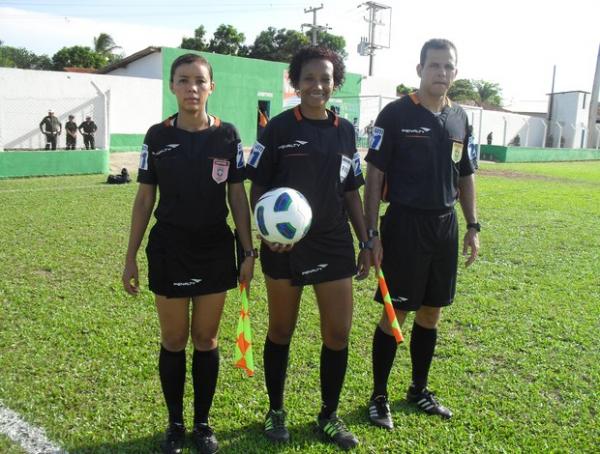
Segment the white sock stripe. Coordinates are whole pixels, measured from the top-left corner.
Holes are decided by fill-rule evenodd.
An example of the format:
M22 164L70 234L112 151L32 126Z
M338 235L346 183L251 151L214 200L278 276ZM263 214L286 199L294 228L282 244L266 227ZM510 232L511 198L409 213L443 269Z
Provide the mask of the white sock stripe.
M67 452L48 440L43 429L32 426L25 421L15 412L6 407L0 401L0 433L5 435L14 442L19 444L28 454L68 454Z

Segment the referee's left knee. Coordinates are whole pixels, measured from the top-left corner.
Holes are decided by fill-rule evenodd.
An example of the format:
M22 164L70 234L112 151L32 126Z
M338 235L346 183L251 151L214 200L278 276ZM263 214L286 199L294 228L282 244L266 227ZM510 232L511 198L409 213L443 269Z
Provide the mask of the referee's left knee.
M333 332L323 333L323 342L328 349L335 350L342 350L348 346L349 338L349 332L345 331L340 331L338 332Z

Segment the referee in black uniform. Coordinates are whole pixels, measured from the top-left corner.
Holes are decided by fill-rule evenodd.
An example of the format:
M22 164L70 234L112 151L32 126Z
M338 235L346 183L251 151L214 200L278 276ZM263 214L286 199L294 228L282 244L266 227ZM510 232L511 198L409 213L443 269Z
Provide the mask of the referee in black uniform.
M360 241L358 278L367 277L370 266L370 253L367 249L364 219L358 188L364 183L352 124L326 109L326 104L335 88L342 84L344 77L344 64L339 55L328 49L308 46L295 53L289 67L290 81L301 100L300 105L273 117L251 152L247 164L248 178L252 180L251 197L253 206L263 193L275 187L290 187L300 191L307 199L313 211L313 221L307 236L292 247L263 242L261 249L261 263L267 286L269 313L269 327L264 349L265 380L271 406L265 418L265 435L272 441L287 441L290 436L285 424L286 413L282 404L290 343L296 324L303 286L313 285L320 313L322 343L320 366L321 392L321 410L317 418L318 427L327 438L346 450L355 446L359 442L336 414L348 360L348 340L352 318L352 278L357 272L353 241L348 221L348 216Z
M449 100L446 95L457 74L457 54L455 46L449 40L433 39L423 45L417 70L421 80L419 90L387 105L377 117L367 158L368 166L365 196L365 210L368 234L372 240L374 264L383 268L399 324L403 323L408 311L416 311L410 342L410 352L412 364L412 383L408 389L407 400L425 412L447 418L452 416L451 411L440 404L427 388L428 375L437 339L437 327L442 307L452 304L455 293L458 252L458 230L454 207L456 200L460 203L467 225L462 254L471 253L466 261L467 267L476 259L479 247L473 169L468 154L468 121L463 109ZM373 362L374 388L369 404L369 417L375 425L391 429L393 425L388 403L387 383L396 352L396 345L387 317L383 314L375 331L373 342ZM390 203L381 223L381 241L377 227L380 200L383 195ZM382 303L381 293L377 292L375 299Z
M190 332L193 344L192 373L194 393L194 429L192 438L199 453L215 453L218 449L217 441L207 420L216 387L219 364L217 333L227 290L236 287L237 277L233 235L226 221L228 215L227 198L243 250L238 280L250 284L256 252L252 247L249 208L244 186L244 158L239 136L234 126L206 113L206 102L214 87L212 69L208 61L199 55L187 54L176 59L171 66L170 88L177 98L179 109L177 114L150 128L145 138L140 160L138 179L140 184L133 208L131 230L123 277L124 288L132 295L139 292L136 256L154 207L157 186L161 195L155 213L157 221L150 232L147 247L149 286L155 296L161 331L161 347L159 359L159 375L169 414L169 422L163 453L182 453L185 434L183 415L183 397L186 372L186 346ZM190 299L192 303L191 324L189 313Z

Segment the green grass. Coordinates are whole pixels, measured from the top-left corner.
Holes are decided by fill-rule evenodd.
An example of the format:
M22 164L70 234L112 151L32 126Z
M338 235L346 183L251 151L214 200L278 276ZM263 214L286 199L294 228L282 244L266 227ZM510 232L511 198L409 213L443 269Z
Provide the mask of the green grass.
M507 171L509 176L482 174L477 183L480 218L483 225L481 258L471 269L461 269L456 303L444 312L429 385L456 414L449 422L418 414L402 400L411 374L407 344L399 348L391 380L392 409L397 427L391 434L368 426L365 406L371 387L370 355L372 331L382 309L371 301L375 279L355 284L355 312L348 373L339 412L361 440L360 452L596 452L600 438L598 419L600 276L600 162L589 163L520 165L484 164L484 170ZM146 290L137 298L129 298L121 289L120 276L135 185L105 187L102 176L0 180L0 400L27 420L46 429L49 438L75 453L155 452L167 419L157 375L158 327L151 294ZM314 419L319 407L318 365L320 338L313 290L306 288L298 328L293 342L286 398L293 440L289 446L271 448L259 433L267 404L262 367L262 346L266 329L266 291L258 266L251 301L257 375L249 380L232 367L239 302L230 292L221 327L221 373L211 417L224 452L337 452L314 434ZM191 385L186 389L186 416L191 419ZM146 265L143 251L140 255L141 272L145 275ZM11 447L0 438L1 453ZM411 320L403 328L409 340Z
M1 434L0 435L0 452L4 454L24 454L25 451L19 446L14 443L7 437Z

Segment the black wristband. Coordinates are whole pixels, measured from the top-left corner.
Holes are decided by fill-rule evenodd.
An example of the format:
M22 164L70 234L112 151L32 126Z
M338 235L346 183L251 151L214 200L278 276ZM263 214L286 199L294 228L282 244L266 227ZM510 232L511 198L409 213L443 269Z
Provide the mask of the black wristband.
M259 254L257 249L255 247L254 249L246 250L245 250L243 254L244 258L251 257L258 258Z
M478 232L482 231L481 230L481 226L480 223L476 222L478 223L467 223L467 229L474 229Z
M367 234L369 239L380 236L378 230L374 229L367 229Z
M369 240L365 242L363 241L359 241L358 246L359 244L359 250L361 251L365 249L372 250L373 248L371 239L369 239Z

